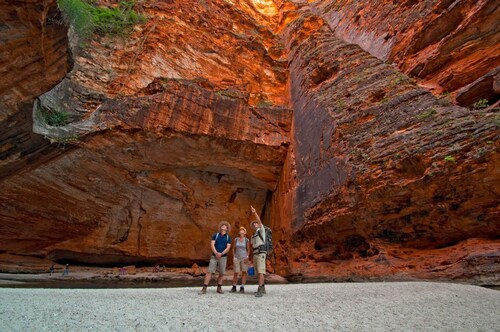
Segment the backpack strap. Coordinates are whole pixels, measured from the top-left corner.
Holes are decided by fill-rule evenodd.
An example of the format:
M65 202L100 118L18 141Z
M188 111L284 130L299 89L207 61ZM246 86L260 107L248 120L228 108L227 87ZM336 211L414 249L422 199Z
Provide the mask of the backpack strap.
M265 226L261 227L263 228L259 228L258 233L257 231L259 238L260 236L261 240L265 243ZM264 238L261 234L261 230L263 229L264 231Z
M231 242L231 238L230 238L229 234L225 234L227 235L227 243L230 243ZM219 236L219 232L217 232L215 238L215 240L216 242Z

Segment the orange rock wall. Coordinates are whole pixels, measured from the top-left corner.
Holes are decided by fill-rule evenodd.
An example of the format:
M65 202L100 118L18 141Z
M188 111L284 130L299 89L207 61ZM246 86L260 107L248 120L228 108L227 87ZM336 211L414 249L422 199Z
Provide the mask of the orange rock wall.
M126 37L97 36L84 47L73 34L68 42L65 26L55 23L50 33L51 48L41 48L40 25L26 23L25 16L57 23L60 18L53 1L14 9L16 1L0 8L12 31L33 30L19 61L11 61L19 48L3 48L5 63L30 63L30 70L5 64L1 68L11 79L0 95L8 110L1 125L10 129L0 134L2 144L0 170L0 252L11 258L20 255L97 265L144 264L188 265L207 262L209 238L219 221L228 220L234 228L248 225L248 206L254 205L274 231L276 271L294 280L349 280L418 278L467 280L483 284L498 283L499 259L499 119L493 108L473 111L452 104L449 97L437 98L429 92L450 91L463 106L484 97L494 102L498 92L495 45L498 6L488 1L381 2L321 1L219 0L137 2L135 9L150 18ZM68 124L54 128L43 121L43 111L66 110L71 116ZM36 88L22 90L23 82L33 83ZM40 49L50 59L41 64ZM72 67L70 73L67 57L70 49ZM119 1L101 2L111 6Z
M33 107L34 131L52 140L62 155L50 162L6 179L0 183L2 250L9 253L42 256L58 261L69 260L78 263L107 265L122 264L152 264L187 265L204 262L209 256L209 240L220 220L228 220L233 227L248 226L249 205L262 209L270 192L277 184L290 140L291 110L286 108L286 63L282 47L270 28L274 23L267 10L249 5L241 7L221 1L217 2L155 2L137 6L149 19L146 24L138 25L132 35L126 38L109 36L96 38L82 49L80 40L71 39L74 69L49 92L39 97ZM70 123L56 128L46 124L41 114L47 110L64 110L70 113Z
M491 105L498 100L498 91L495 92L491 79L486 85L483 77L498 75L500 31L498 24L500 20L500 7L496 1L478 1L469 0L453 1L444 0L434 1L360 1L352 0L326 1L319 0L311 2L312 11L325 20L336 36L350 43L354 43L381 60L393 63L405 73L417 78L420 84L430 89L436 94L446 92L458 95L457 99L461 105L469 106L481 98L487 98ZM467 93L471 89L474 93Z
M271 216L279 240L276 252L279 271L294 278L333 279L365 278L387 276L430 278L457 278L484 273L488 280L498 280L500 220L499 199L500 176L498 165L499 132L495 113L490 110L474 111L451 105L447 100L437 99L407 76L372 56L358 46L341 41L328 25L306 5L287 14L295 17L282 32L287 41L290 67L291 99L294 111L294 139L279 188L274 198ZM479 268L462 262L472 257L481 262ZM488 238L483 242L462 242L471 238ZM459 247L464 256L450 256Z
M35 98L49 90L63 78L70 68L70 60L67 36L67 29L62 23L62 19L56 5L56 0L33 1L15 1L11 0L0 3L0 156L0 180L29 167L33 167L59 154L42 136L32 133L32 105Z

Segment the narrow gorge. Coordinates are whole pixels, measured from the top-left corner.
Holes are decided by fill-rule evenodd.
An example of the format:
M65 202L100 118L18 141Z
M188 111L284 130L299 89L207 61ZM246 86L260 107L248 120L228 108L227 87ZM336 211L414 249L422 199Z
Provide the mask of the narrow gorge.
M34 261L41 265L51 261L97 266L146 265L160 264L181 267L207 263L209 237L221 220L228 220L234 228L249 225L250 204L260 210L263 221L272 228L275 248L269 269L293 281L322 280L456 280L485 285L500 283L500 116L499 109L500 75L500 5L493 1L340 1L232 0L94 1L93 8L114 8L139 17L129 32L111 34L98 31L85 38L56 0L26 1L8 0L0 6L0 126L0 266L3 271Z

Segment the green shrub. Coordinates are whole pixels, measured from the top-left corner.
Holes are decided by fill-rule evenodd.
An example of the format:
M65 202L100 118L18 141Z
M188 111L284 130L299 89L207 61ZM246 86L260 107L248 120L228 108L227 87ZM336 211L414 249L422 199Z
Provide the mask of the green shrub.
M472 105L474 109L478 109L487 108L489 105L489 101L486 99L481 99Z
M448 155L444 157L444 161L449 162L453 162L453 163L455 162L455 158L453 156L449 155Z
M41 111L44 121L49 125L55 127L63 126L69 123L69 119L70 115L68 112L61 110L52 110L44 109Z
M81 0L57 0L58 6L67 22L74 27L75 31L82 37L86 39L91 37L94 31L93 21L91 12L92 6L86 2Z
M94 33L101 35L110 34L115 35L126 34L131 32L135 24L143 23L147 20L144 16L137 13L133 10L134 5L134 1L121 1L118 7L113 8L101 7L95 6L84 0L58 0L58 5L65 18L74 28L77 34L86 39L90 39Z

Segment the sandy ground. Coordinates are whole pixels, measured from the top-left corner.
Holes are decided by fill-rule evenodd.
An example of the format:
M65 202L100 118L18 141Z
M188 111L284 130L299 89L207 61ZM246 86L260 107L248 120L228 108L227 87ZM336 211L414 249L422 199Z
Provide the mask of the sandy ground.
M215 288L211 287L206 295L197 295L199 288L127 289L18 289L6 288L0 289L0 331L209 331L232 331L236 330L263 331L326 331L500 331L500 292L475 286L441 283L414 282L410 283L350 283L267 285L267 295L262 298L254 298L253 293L255 286L247 286L247 294L231 294L225 286L226 294L215 294Z

